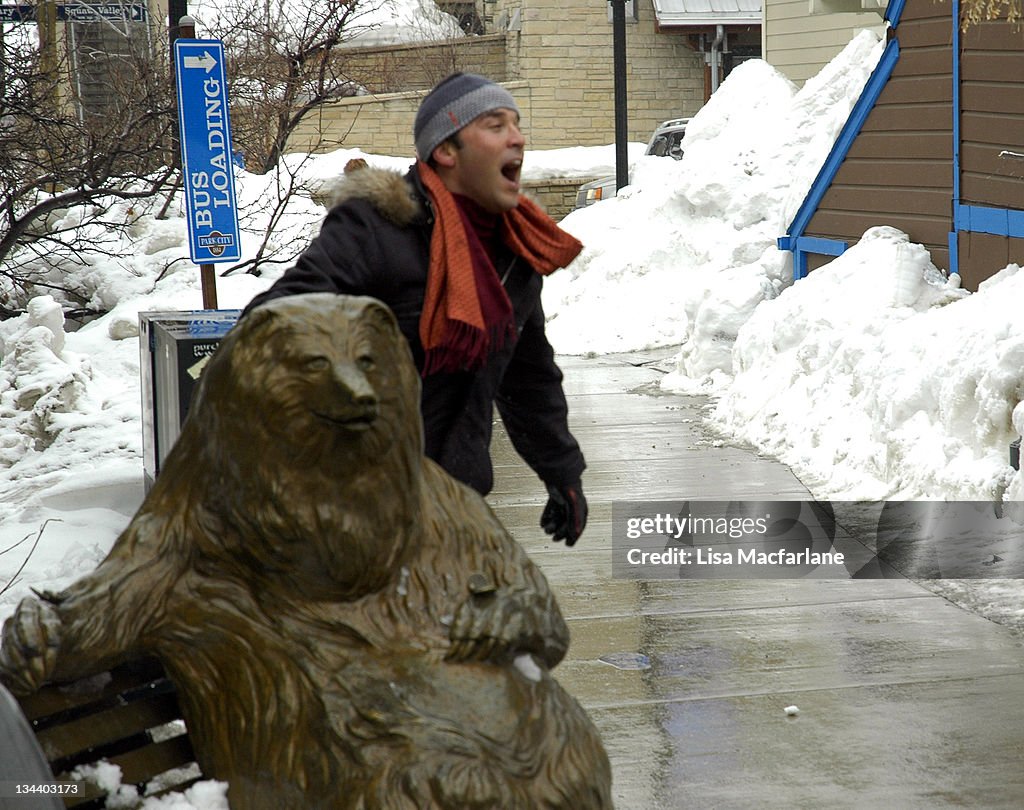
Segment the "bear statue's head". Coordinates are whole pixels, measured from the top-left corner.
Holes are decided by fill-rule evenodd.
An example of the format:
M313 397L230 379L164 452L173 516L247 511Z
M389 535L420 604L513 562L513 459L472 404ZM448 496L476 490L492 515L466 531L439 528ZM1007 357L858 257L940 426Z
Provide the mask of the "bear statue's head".
M274 299L256 308L230 332L205 370L191 412L198 418L220 414L218 427L227 432L245 426L247 434L238 437L246 446L256 439L275 442L297 463L348 469L357 459L378 460L398 442L422 453L422 426L419 411L420 382L407 345L390 310L374 298L315 293ZM273 447L256 448L261 458L273 454ZM250 435L257 426L262 436Z
M190 407L189 417L151 495L186 504L196 497L203 503L212 530L192 533L193 550L217 565L277 577L293 586L350 598L378 585L408 552L409 534L418 516L423 460L423 431L420 410L420 383L410 350L391 311L376 299L319 293L277 298L252 310L225 337L204 370Z

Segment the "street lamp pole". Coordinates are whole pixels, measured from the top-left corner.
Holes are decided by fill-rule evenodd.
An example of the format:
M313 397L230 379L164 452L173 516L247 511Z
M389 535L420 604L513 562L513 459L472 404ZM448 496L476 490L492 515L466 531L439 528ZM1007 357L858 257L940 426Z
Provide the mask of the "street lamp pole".
M627 142L628 138L627 123L626 60L626 0L610 0L612 7L613 49L614 97L616 173L616 189L618 190L629 183Z
M181 19L187 16L187 0L169 0L168 23L170 74L172 90L176 87L174 44L179 37L194 37L194 24L190 32L184 33L181 29ZM178 127L177 117L175 117L174 126L174 137L173 160L177 160L178 141L179 135L177 131Z
M171 58L173 65L173 48L174 40L180 36L179 23L180 19L188 14L187 7L187 0L169 0L168 9L168 28L170 32Z

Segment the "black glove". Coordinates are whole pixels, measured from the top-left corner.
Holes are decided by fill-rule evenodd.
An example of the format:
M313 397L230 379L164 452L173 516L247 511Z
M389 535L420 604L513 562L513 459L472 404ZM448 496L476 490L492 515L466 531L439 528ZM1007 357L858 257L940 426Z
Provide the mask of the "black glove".
M549 499L541 515L540 524L546 533L551 534L554 541L565 540L566 546L573 546L581 535L586 525L588 513L587 501L583 494L581 483L577 482L573 484L560 486L547 485Z

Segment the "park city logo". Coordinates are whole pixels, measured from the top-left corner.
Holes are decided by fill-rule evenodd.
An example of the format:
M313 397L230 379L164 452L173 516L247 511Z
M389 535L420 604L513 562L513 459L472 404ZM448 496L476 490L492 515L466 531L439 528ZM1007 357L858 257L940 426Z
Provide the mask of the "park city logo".
M216 230L212 230L209 234L203 235L199 235L197 239L199 246L205 248L215 257L221 256L227 248L233 247L235 243L234 238L232 234L223 234Z

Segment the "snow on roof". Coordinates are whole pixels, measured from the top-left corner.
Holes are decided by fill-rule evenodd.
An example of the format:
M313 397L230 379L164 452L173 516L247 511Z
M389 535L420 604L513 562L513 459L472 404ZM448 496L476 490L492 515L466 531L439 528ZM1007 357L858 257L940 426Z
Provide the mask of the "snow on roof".
M660 26L682 26L708 24L759 24L761 20L761 0L653 0L656 16Z

